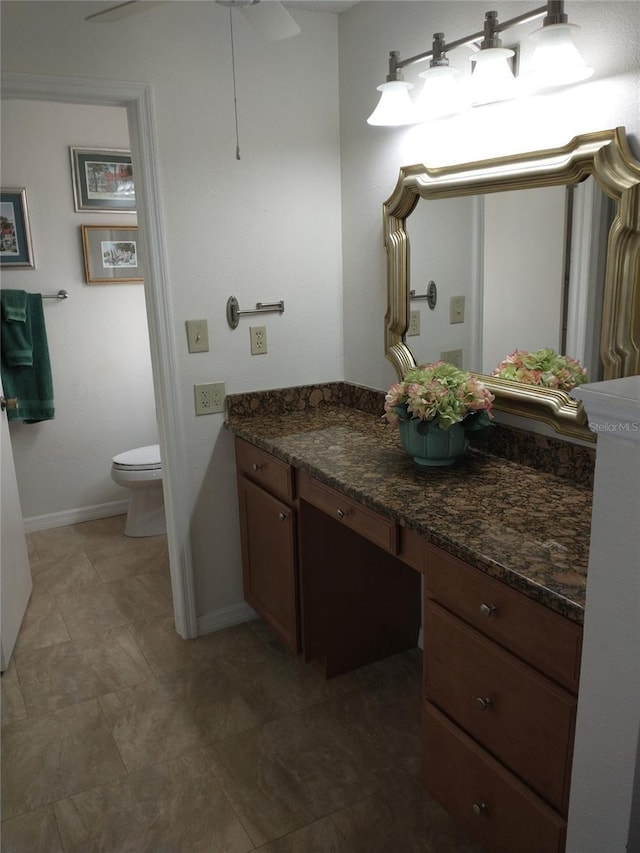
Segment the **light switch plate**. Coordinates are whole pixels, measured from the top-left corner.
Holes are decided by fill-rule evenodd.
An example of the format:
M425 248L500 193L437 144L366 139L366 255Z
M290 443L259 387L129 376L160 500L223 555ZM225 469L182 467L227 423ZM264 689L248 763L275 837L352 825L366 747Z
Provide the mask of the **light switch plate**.
M205 352L209 352L208 331L207 319L201 319L199 320L190 320L186 321L187 336L188 344L188 350L190 353Z
M465 296L457 296L455 297L451 297L450 304L450 324L462 323L464 322L465 308Z
M409 327L407 332L407 336L416 336L420 334L420 322L421 318L419 309L410 311L410 316Z

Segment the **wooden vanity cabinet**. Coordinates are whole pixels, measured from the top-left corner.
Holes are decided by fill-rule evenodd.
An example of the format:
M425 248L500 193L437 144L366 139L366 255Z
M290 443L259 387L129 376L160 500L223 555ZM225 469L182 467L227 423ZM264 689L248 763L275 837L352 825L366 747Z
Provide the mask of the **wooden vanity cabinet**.
M430 544L425 544L424 644L424 731L423 780L426 788L487 850L499 853L560 853L564 850L582 632L581 627Z
M564 853L582 635L582 627L438 547L307 473L236 437L236 444L245 598L291 649L323 663L327 676L334 676L416 645L420 622L420 582L424 576L423 784L426 788L488 853Z
M244 596L249 604L278 635L291 651L298 653L300 649L297 556L297 515L294 499L294 471L289 465L237 437L235 441L242 552Z
M240 438L235 439L245 599L293 652L303 652L306 660L320 660L329 678L415 646L420 626L420 574L411 567L416 557L395 522L371 510L302 471L295 472L291 466Z

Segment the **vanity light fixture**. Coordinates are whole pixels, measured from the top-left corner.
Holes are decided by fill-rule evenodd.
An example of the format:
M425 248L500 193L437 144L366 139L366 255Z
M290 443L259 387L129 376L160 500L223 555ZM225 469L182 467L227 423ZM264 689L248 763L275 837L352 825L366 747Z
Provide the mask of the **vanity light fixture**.
M413 84L404 81L403 76L398 64L399 51L391 51L389 59L389 72L386 78L386 82L377 87L381 94L377 107L367 120L370 125L379 126L401 126L417 123L420 119L414 105L409 95L409 90L413 88Z
M462 112L469 104L465 97L464 89L459 78L461 74L457 69L450 67L444 48L444 33L434 33L432 51L433 55L430 61L430 67L418 75L425 81L416 103L417 114L421 122Z
M516 82L512 66L515 51L504 47L498 34L517 25L544 18L543 27L531 35L536 45L530 69L523 75L529 90L564 85L587 79L593 72L580 55L573 40L573 33L580 28L569 23L564 8L564 0L548 0L547 4L500 23L495 12L487 12L483 30L445 44L443 33L434 33L432 49L402 60L398 50L389 53L389 72L384 83L378 87L381 97L377 107L367 120L369 124L381 126L403 126L459 112L471 101L475 106L513 97L516 93ZM471 97L465 98L456 70L449 67L447 52L462 46L470 47L475 52L471 59L473 66L470 83ZM419 75L425 82L415 105L409 94L412 84L404 82L402 68L429 60L429 68Z
M471 102L476 105L511 99L516 95L516 81L510 62L515 55L515 50L504 48L498 33L499 22L496 11L486 12L484 30L484 37L480 45L480 50L470 58L473 65L473 70L471 76Z
M579 52L574 41L574 34L580 29L577 25L568 23L568 17L559 4L549 4L554 9L548 9L541 28L533 32L530 37L536 45L528 73L525 77L537 88L546 88L567 85L585 80L592 76L594 69L588 65Z

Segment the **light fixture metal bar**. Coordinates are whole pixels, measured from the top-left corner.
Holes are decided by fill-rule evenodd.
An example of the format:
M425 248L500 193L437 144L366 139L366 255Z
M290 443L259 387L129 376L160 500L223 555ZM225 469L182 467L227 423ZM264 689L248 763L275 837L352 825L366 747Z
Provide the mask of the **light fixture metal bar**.
M544 16L547 14L550 3L547 4L503 22L496 25L496 31L500 32L517 25L531 21Z
M550 14L550 8L553 4L555 10L560 0L550 0L547 4L524 13L501 23L496 23L495 32L501 32L509 28ZM390 55L390 74L392 62L391 58L395 53L393 66L396 71L413 64L424 61L434 57L434 48L400 61L397 50ZM471 35L446 43L441 46L442 51L445 52L481 41L486 37L484 29Z

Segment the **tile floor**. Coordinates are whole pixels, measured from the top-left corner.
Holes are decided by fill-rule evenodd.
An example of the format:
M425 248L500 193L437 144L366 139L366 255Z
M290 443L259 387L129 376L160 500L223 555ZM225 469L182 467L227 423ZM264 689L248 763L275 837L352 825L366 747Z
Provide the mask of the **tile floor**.
M421 656L417 649L327 682L315 667L289 655L259 620L188 641L180 640L173 628L165 536L133 540L123 536L124 516L33 533L28 538L35 587L10 666L2 678L2 853L218 853L245 853L256 850L277 853L481 853L421 789L419 781Z

